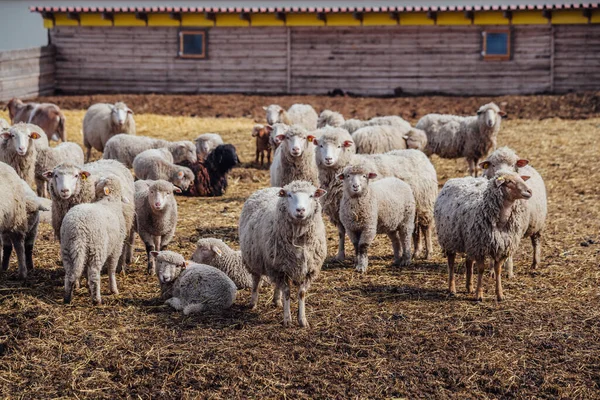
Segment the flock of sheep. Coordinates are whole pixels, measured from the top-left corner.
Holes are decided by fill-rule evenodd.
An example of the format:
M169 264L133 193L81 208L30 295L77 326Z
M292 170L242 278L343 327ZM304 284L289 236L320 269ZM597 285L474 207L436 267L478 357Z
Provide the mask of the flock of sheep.
M251 308L257 307L259 287L264 283L274 286L273 302L284 309L284 325L291 324L290 293L292 286L298 286L298 323L306 327L305 297L311 283L318 275L327 255L324 212L339 231L338 261L346 259L345 236L353 243L356 271L367 272L369 248L377 234L386 234L391 240L395 266L407 266L414 257L429 258L433 251L432 238L434 225L442 251L448 258L449 292L456 293L454 270L456 253L466 255L466 291L473 293L473 265L478 269L476 300L483 299L482 277L489 258L495 275L497 300L503 300L501 277L504 263L513 277L512 258L522 237L531 237L534 250L532 269L540 263L540 242L547 212L545 186L537 171L507 147L495 149L503 112L493 103L482 106L473 117L427 114L414 127L398 116L345 120L341 114L326 109L319 116L310 105L297 104L286 110L275 104L265 107L267 124L255 126L251 135L256 138L256 163L270 163L270 187L256 191L245 202L239 220L240 251L235 251L217 238L200 238L190 262L166 248L174 236L178 218L176 194L220 196L227 186L227 174L239 161L234 147L212 133L202 134L194 141L169 141L136 136L133 113L124 103L92 105L82 121L87 164L80 146L66 141L65 119L56 105L11 101L8 105L12 125L0 118L0 188L7 200L0 205L0 229L3 247L2 268L7 270L12 249L16 252L21 279L33 268L32 254L39 220L50 220L60 246L65 275L65 303L69 302L85 273L93 303L101 304L100 273L108 272L110 292L118 293L116 274L132 261L134 234L139 234L147 251L148 273L158 275L162 298L171 306L186 313L225 309L235 301L237 289L252 288ZM445 158L466 158L471 176L448 180L439 193L436 171L429 158L433 153ZM89 163L92 148L104 153L101 160ZM49 147L47 138L64 141L56 147ZM477 177L480 167L484 176Z

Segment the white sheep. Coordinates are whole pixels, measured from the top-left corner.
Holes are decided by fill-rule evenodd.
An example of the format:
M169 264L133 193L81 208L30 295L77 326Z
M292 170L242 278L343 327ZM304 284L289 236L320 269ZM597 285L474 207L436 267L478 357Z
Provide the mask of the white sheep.
M405 131L411 129L410 123L398 116L384 116L382 117L375 117L369 120L365 121L354 119L346 120L340 127L346 130L351 134L352 134L359 129L369 126L395 126Z
M272 148L275 152L281 143L280 139L277 138L282 136L280 135L285 135L290 128L290 126L282 123L278 123L271 125L267 125L266 128L269 132L269 142Z
M274 187L282 187L291 182L297 180L303 180L311 182L313 185L318 186L318 171L314 154L314 147L311 142L315 139L315 136L310 134L301 126L295 125L289 128L286 133L276 137L280 144L275 153L273 161L270 168L270 184Z
M103 153L106 142L113 136L122 133L135 135L136 128L132 110L127 107L125 103L118 102L114 104L98 103L91 106L87 111L84 117L83 124L83 145L87 149L86 162L90 161L92 147L93 148Z
M197 241L195 250L192 256L192 261L200 264L204 264L212 266L224 272L235 284L238 290L252 287L252 277L243 263L241 251L235 251L220 239L212 238L202 238Z
M304 181L295 181L282 188L269 188L260 190L251 195L244 204L239 221L239 234L243 260L253 277L251 307L255 308L258 301L258 291L262 275L267 275L276 286L275 303L280 290L283 294L284 317L283 323L286 327L291 323L290 300L290 289L292 284L299 286L298 299L298 319L300 326L307 328L308 324L305 313L305 297L310 284L318 275L327 253L326 236L319 199L325 192Z
M406 139L404 138L410 129L393 125L368 126L358 129L352 134L352 138L355 144L357 154L374 154L385 153L394 150L401 150L407 148Z
M491 179L467 177L448 180L442 189L436 202L434 213L439 243L448 259L449 283L450 294L456 294L454 271L455 257L457 253L464 253L467 259L466 266L467 274L466 285L468 293L472 293L472 281L473 263L476 263L478 274L476 300L483 300L482 281L486 258L490 258L493 262L496 281L496 295L498 302L504 299L501 283L501 269L507 258L516 251L527 223L527 212L524 200L531 198L533 192L526 184L527 176L521 177L513 171L501 170Z
M151 256L150 252L164 250L174 237L177 223L177 203L174 197L174 193L181 193L180 189L176 187L171 183L164 180L158 180L154 181L146 180L139 180L135 182L135 192L136 230L145 245L147 256L148 274L155 274L155 267L154 260Z
M10 129L10 123L6 120L2 118L0 118L0 131L2 131Z
M87 270L87 279L93 304L97 305L101 304L100 283L100 275L103 268L108 271L110 292L118 295L116 276L116 269L122 254L127 231L122 209L122 204L131 201L122 194L120 180L116 177L99 178L95 185L97 202L76 205L65 215L60 231L61 252L65 271L64 304L70 304L73 292L84 271Z
M263 108L266 112L266 119L268 124L271 125L278 123L282 123L288 125L299 125L310 131L317 129L318 115L312 106L305 104L293 104L287 111L278 105L274 104Z
M533 257L531 268L534 269L539 265L541 256L541 245L542 233L545 226L547 214L547 196L544 181L540 174L530 165L528 160L519 158L513 150L507 147L502 147L493 152L484 162L479 164L483 171L483 176L491 180L500 169L508 169L530 177L526 184L532 189L532 197L526 203L528 214L528 223L524 233L525 237L530 237L533 249ZM509 279L514 277L513 268L512 253L507 260L507 271Z
M411 128L404 136L406 143L406 149L412 149L419 150L424 152L427 145L427 138L426 134L423 130L415 128Z
M180 141L172 142L165 140L127 134L119 134L110 138L106 143L103 155L103 159L113 159L121 162L129 168L132 168L135 157L139 154L146 150L153 149L165 148L169 150L173 157L174 163L179 163L184 161L195 162L197 158L196 149L195 145L190 141Z
M497 137L500 127L502 117L506 115L496 104L490 103L480 107L476 116L464 117L452 115L430 114L424 116L417 123L416 128L423 130L427 136L427 145L424 152L428 155L435 154L443 158L458 158L465 157L468 163L469 172L470 176L478 176L478 164L479 160L486 157L491 150L495 149Z
M196 148L197 156L199 160L203 160L218 146L224 144L222 137L216 133L206 133L198 136L194 141ZM189 162L195 162L195 160Z
M339 237L339 249L336 259L342 262L345 258L345 248L344 244L345 230L339 218L339 207L343 191L343 184L337 177L347 165L368 165L380 177L396 177L407 183L411 188L416 201L416 223L413 237L415 244L415 257L421 252L421 233L425 240L425 258L429 258L432 250L433 209L438 190L437 185L437 176L433 166L424 153L416 150L398 150L384 154L366 155L355 155L355 145L349 133L342 128L333 128L327 127L313 133L319 137L312 142L316 145L316 157L321 187L327 190L327 194L323 199L323 208L324 212L338 229Z
M14 168L20 178L24 180L32 187L35 182L35 165L39 147L34 144L38 140L47 147L47 139L41 128L31 124L21 123L17 123L8 130L3 131L0 135L0 160Z
M84 155L80 146L71 142L64 142L55 147L47 147L38 151L37 154L35 166L35 182L38 196L43 197L48 197L47 181L43 174L47 171L53 169L57 166L65 162L83 166L84 160Z
M365 166L347 166L338 177L343 183L344 188L340 206L340 219L355 249L355 266L357 271L365 273L368 265L368 249L377 234L387 234L392 242L394 257L394 265L405 266L410 264L411 254L411 237L414 230L416 205L410 186L398 178L390 177L370 182L378 176Z
M336 127L340 127L344 124L345 120L342 114L331 110L323 110L319 116L317 123L317 128L322 128L326 126Z
M2 248L0 253L2 260L2 270L7 271L9 264L10 257L13 247L17 257L19 278L27 279L28 272L34 268L32 253L37 234L39 219L39 211L45 209L38 201L37 197L25 182L19 178L13 168L0 161L0 190L2 197L0 204L0 229Z
M190 168L185 167L174 164L174 160L172 155L168 149L151 149L143 152L136 156L133 162L133 166L134 172L137 178L143 180L165 180L170 182L185 192L194 181L194 174Z
M192 313L211 312L217 312L227 309L234 303L237 293L236 285L225 273L211 266L187 262L180 254L169 251L154 252L151 253L157 263L157 276L161 286L162 298L166 299L165 303L178 311L183 311L184 315L188 315Z

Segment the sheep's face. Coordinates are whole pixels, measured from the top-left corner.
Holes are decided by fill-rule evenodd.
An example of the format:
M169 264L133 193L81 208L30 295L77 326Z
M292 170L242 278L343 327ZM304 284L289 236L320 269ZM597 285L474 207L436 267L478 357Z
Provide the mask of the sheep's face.
M222 257L223 255L222 251L215 244L200 240L197 244L197 247L195 251L193 256L193 260L199 263L210 265L213 265L215 258Z
M292 185L288 185L281 189L278 195L284 203L288 214L291 219L301 221L310 219L318 208L319 207L318 198L327 193L322 189L317 189L311 185L299 188L289 187Z
M287 147L286 149L292 157L300 157L304 152L308 146L315 138L314 136L302 131L293 130L288 130L287 134L275 136L280 143L285 142Z
M174 177L173 184L179 188L183 190L187 190L194 181L194 175L192 171L188 168L180 168L176 173Z
M128 115L133 114L133 111L127 107L124 103L118 103L111 107L111 117L113 124L119 127L123 127L128 117Z
M512 172L498 172L493 179L494 184L503 191L504 198L509 201L526 200L532 197L532 192L525 182L531 177L527 176L520 176L516 173Z
M331 168L336 167L340 157L346 151L351 151L351 147L355 145L352 140L331 140L320 138L322 139L314 139L313 143L316 147L316 158L318 164Z
M175 163L181 162L186 160L192 163L196 162L197 160L196 146L192 142L182 141L183 142L178 142L172 152L173 157Z
M181 273L184 268L185 270L185 264L179 265L174 264L168 261L157 258L156 261L156 266L157 276L161 284L165 284L170 283L174 281L178 278Z
M3 131L0 136L4 141L11 141L16 153L20 156L25 156L27 153L29 148L32 144L31 140L36 140L40 138L41 134L35 131L31 131L23 126L17 125L7 131Z
M495 125L499 124L501 118L507 114L502 111L495 104L491 103L485 105L480 108L477 112L478 117L483 124L490 128L494 127Z
M272 125L279 122L280 120L280 116L283 112L284 110L278 105L271 105L267 107L263 107L263 108L266 112L266 118L269 125Z
M50 186L54 188L55 195L59 196L62 199L67 200L80 191L80 181L84 181L88 179L90 175L88 171L84 171L72 166L58 166L53 170L44 172L43 176L50 182Z
M170 198L176 193L181 193L181 190L170 183L161 181L154 184L150 185L148 192L148 202L152 210L159 211L163 210L168 203Z
M427 144L427 139L426 134L422 131L412 129L408 134L404 136L406 143L408 149L412 149L419 150L423 151Z
M359 197L365 193L369 183L369 180L373 179L377 177L376 173L371 173L364 171L354 171L347 168L342 174L338 175L338 179L343 180L344 190L350 197Z

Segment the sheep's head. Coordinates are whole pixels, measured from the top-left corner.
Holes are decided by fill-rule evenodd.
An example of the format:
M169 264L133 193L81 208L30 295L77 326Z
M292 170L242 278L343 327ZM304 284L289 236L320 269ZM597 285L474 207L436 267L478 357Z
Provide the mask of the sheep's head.
M7 103L6 108L8 109L10 118L14 123L14 119L17 112L20 109L24 106L24 104L21 100L16 98L13 98Z
M218 239L210 238L205 239L200 239L196 244L197 246L192 258L196 262L209 265L213 265L215 264L214 260L217 258L223 257L223 252L220 247L226 246L222 240Z
M527 176L520 176L515 172L507 170L499 170L490 181L495 187L501 189L505 199L512 202L523 199L526 200L532 197L532 192L525 182L531 177Z
M11 141L15 151L20 156L25 156L28 152L29 148L33 145L32 141L41 138L41 133L36 130L33 130L30 125L23 123L19 123L6 130L2 131L0 137L6 142Z
M272 125L279 122L281 117L281 114L284 112L283 108L278 105L273 104L263 108L266 112L266 118L268 125Z
M205 159L209 153L213 151L218 145L223 144L221 137L217 134L213 133L206 133L197 137L195 140L196 149L199 159Z
M100 200L106 198L113 200L121 201L126 204L130 203L130 199L122 195L122 187L119 178L113 175L109 175L111 176L102 177L97 180L95 184L95 199Z
M269 125L256 124L253 128L252 133L252 137L256 137L263 138L268 137L273 128Z
M339 174L337 178L343 182L345 192L351 197L359 197L366 193L366 189L368 188L369 181L376 178L377 174L371 171L370 169L360 165L349 166L344 169L343 173Z
M56 167L52 170L44 172L43 176L49 181L51 194L65 200L70 198L81 190L81 182L82 182L90 178L90 173L72 164L65 163Z
M1 118L0 119L0 133L6 130L9 130L10 128L10 124L5 119Z
M179 188L183 190L187 190L192 183L193 185L194 179L194 174L190 168L184 167L178 167L173 177L173 184Z
M339 113L334 111L328 110L323 110L319 116L317 122L317 128L324 128L325 126L338 127L342 125L345 122L343 116Z
M408 149L412 149L419 150L423 151L427 145L427 137L425 132L419 129L412 128L404 137Z
M122 102L118 102L110 106L111 110L111 119L114 125L122 128L125 124L129 115L133 115L133 111L127 107L125 103Z
M483 171L483 176L489 179L493 177L499 170L504 169L516 172L521 168L529 164L529 161L525 159L519 159L515 152L511 149L507 147L502 147L493 152L487 159L479 164Z
M187 268L189 264L182 255L171 251L153 251L149 254L156 259L156 272L160 284L168 284L174 282L179 276L183 270Z
M309 219L318 211L320 211L320 202L317 200L327 192L322 189L318 189L310 183L306 181L294 181L280 189L278 196L280 197L279 204L280 211L285 211L290 219L297 221L304 221Z
M276 136L277 141L285 146L285 150L281 150L288 152L293 157L300 157L316 137L313 135L309 134L307 130L300 126L296 125L290 127L285 134L281 134Z
M148 188L148 202L152 210L159 211L163 210L168 203L169 199L176 193L182 193L181 189L169 182L164 180L159 180L155 181L152 181Z
M498 106L494 103L488 103L488 104L481 106L477 112L477 115L480 121L480 122L484 123L487 127L491 128L500 123L502 117L506 116L505 112L500 110Z
M342 155L349 152L353 154L356 152L354 143L350 134L345 130L341 128L333 128L327 127L318 131L320 134L318 139L314 139L312 142L316 147L316 155L317 165L332 168L343 167L346 165L338 165L339 162Z
M171 149L171 153L173 157L175 163L177 163L188 160L191 164L197 161L197 157L196 146L190 141L180 141L172 144Z

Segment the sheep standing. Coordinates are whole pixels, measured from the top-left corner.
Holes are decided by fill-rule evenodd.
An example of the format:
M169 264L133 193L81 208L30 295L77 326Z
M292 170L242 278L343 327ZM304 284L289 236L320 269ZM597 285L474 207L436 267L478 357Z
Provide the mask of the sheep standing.
M62 141L67 142L67 136L65 128L65 116L57 105L49 103L23 103L21 100L12 98L7 105L12 124L20 122L35 124L41 128L49 140Z
M161 298L166 299L164 303L179 311L183 311L184 315L203 312L217 312L229 308L235 300L237 293L235 284L225 273L211 266L187 262L181 255L170 251L163 251L159 252L153 251L152 256L157 260L157 274L161 288Z
M45 208L38 203L34 193L23 180L19 178L13 168L0 161L0 191L3 195L0 204L0 232L2 239L2 267L4 271L8 269L10 256L14 247L18 262L19 278L27 279L28 271L34 268L32 255L36 237L40 210Z
M345 258L345 248L344 244L345 230L339 218L339 207L343 192L343 184L337 177L347 165L363 165L368 166L380 177L396 177L407 183L411 188L416 201L416 223L413 237L415 244L414 256L419 255L422 244L420 238L423 234L425 241L425 258L429 258L432 250L433 209L438 190L436 173L432 164L422 152L414 150L398 150L384 154L368 155L355 155L355 146L349 133L341 128L327 128L314 132L320 137L312 141L316 146L316 159L319 172L319 180L322 188L326 189L327 193L323 199L323 208L324 212L338 229L339 237L339 249L336 259L342 262Z
M267 155L267 164L271 164L271 154L270 133L273 129L269 126L266 126L261 124L257 124L253 127L252 136L256 138L256 156L255 163L258 164L259 162L259 155L260 157L260 165L263 166L264 164L265 152Z
M47 147L38 151L35 166L35 182L38 196L43 197L48 197L47 181L43 174L47 171L53 169L57 166L65 162L69 162L78 165L83 165L84 161L84 155L80 146L71 142L62 143L55 147Z
M132 168L135 157L139 154L146 150L153 149L166 148L171 152L174 162L177 163L187 160L191 162L195 162L197 158L195 145L190 141L184 141L170 142L166 140L158 139L142 136L138 136L126 134L119 134L110 138L106 143L103 155L103 159L113 159L121 162L129 168Z
M410 123L398 116L386 116L382 117L376 117L366 121L355 119L346 120L340 127L346 130L351 134L352 134L359 129L370 126L395 126L403 130L403 131L407 131L411 129Z
M540 174L530 165L528 160L519 158L513 150L507 147L503 147L493 152L486 160L479 165L483 171L483 176L491 180L500 169L508 169L530 177L526 184L532 189L532 197L526 203L528 215L528 222L524 236L531 239L533 250L533 257L531 268L534 269L539 265L541 257L541 245L542 233L545 226L547 211L547 197L544 181ZM509 279L514 277L513 268L512 253L507 260L507 270Z
M274 153L282 142L277 138L282 136L280 135L285 135L290 128L290 126L282 123L277 123L272 125L267 125L267 129L270 131L269 142Z
M282 188L269 188L260 190L251 195L245 203L240 216L239 231L242 258L253 278L251 307L255 308L258 301L258 291L262 275L267 275L276 286L276 295L280 290L283 294L284 318L283 323L286 327L291 323L290 300L290 290L292 283L299 286L298 299L298 319L300 326L307 328L308 324L305 313L305 297L311 283L318 275L327 253L326 236L319 199L325 192L304 181L295 181Z
M232 144L220 145L211 152L205 160L192 163L184 162L180 163L191 170L193 174L193 180L188 189L184 189L183 194L193 196L222 196L227 188L228 184L227 175L239 162L235 148Z
M348 166L338 177L343 183L344 188L340 206L340 219L355 249L355 266L358 272L366 272L368 264L368 249L377 234L387 234L392 242L394 257L394 265L405 266L410 263L411 255L411 237L414 230L416 203L409 185L397 178L390 177L371 182L377 175L364 166Z
M177 203L174 197L174 193L181 193L181 190L165 180L150 181L144 180L137 180L135 186L136 230L144 243L146 248L149 274L155 274L155 265L154 260L151 256L150 252L164 250L173 238L175 233L177 222Z
M19 123L14 125L8 130L3 131L0 136L0 160L14 168L20 178L24 180L32 187L35 182L35 165L38 152L38 147L34 145L34 141L46 139L44 134L42 137L41 128L31 124Z
M532 191L526 184L527 176L520 177L517 173L501 169L493 178L487 181L483 178L457 178L448 180L441 191L435 205L435 219L440 246L448 258L449 286L450 293L455 294L454 262L457 253L464 253L467 259L467 273L466 286L469 294L472 290L472 269L475 261L478 272L478 281L476 295L477 300L483 300L482 281L486 258L492 258L496 281L496 295L498 302L504 299L501 283L501 269L507 258L516 251L527 223L527 211L523 200L531 199Z
M252 276L243 263L241 251L235 251L221 240L214 238L205 238L197 240L196 249L192 256L192 261L200 264L204 264L212 266L224 272L235 284L238 290L252 287Z
M187 190L190 185L194 180L194 173L188 168L174 164L174 158L168 149L152 149L144 151L134 158L133 167L136 178L143 180L166 180L183 190Z
M65 283L64 304L70 304L73 292L84 271L87 270L87 278L92 301L95 306L101 304L100 283L100 276L103 266L108 271L110 292L116 295L119 293L117 288L116 271L122 253L127 232L125 221L123 216L122 203L130 201L121 192L120 180L116 177L98 179L95 185L95 195L98 200L94 203L75 205L65 216L60 231L61 252L65 271Z
M314 154L314 146L310 143L316 138L300 126L296 125L291 127L285 134L277 137L281 144L276 150L273 162L270 168L270 184L274 187L282 187L291 182L297 180L310 181L313 185L318 186L318 171Z
M214 133L206 133L198 136L194 141L196 147L197 157L198 161L204 160L217 146L224 144L222 137L218 134ZM190 160L190 162L194 162L197 160Z
M465 157L468 163L469 172L470 176L478 176L478 164L479 160L486 157L490 151L496 147L497 135L500 129L502 117L506 115L496 104L490 103L480 107L476 116L464 117L451 115L429 114L421 118L415 127L422 130L427 134L427 145L424 152L428 155L435 154L443 158L458 158Z
M343 115L337 112L330 110L323 110L319 116L317 123L317 128L319 129L325 127L325 126L338 127L342 126L345 122Z
M83 144L87 151L86 158L86 162L90 161L92 147L93 148L103 153L106 142L113 136L122 133L135 135L136 131L135 122L133 116L133 111L127 107L125 103L118 102L113 105L111 104L100 103L92 105L87 111L84 117L83 124Z
M352 134L352 138L355 144L357 154L376 154L385 153L394 150L400 150L408 148L404 136L410 131L401 127L389 125L390 126L368 126L357 130Z
M412 149L419 150L424 152L427 145L427 138L426 134L423 130L415 128L411 128L404 136L406 143L406 149Z
M310 131L317 129L318 115L312 106L305 104L293 104L287 111L278 105L271 105L263 108L266 112L266 119L268 124L271 125L278 123L282 123L288 125L299 125Z

